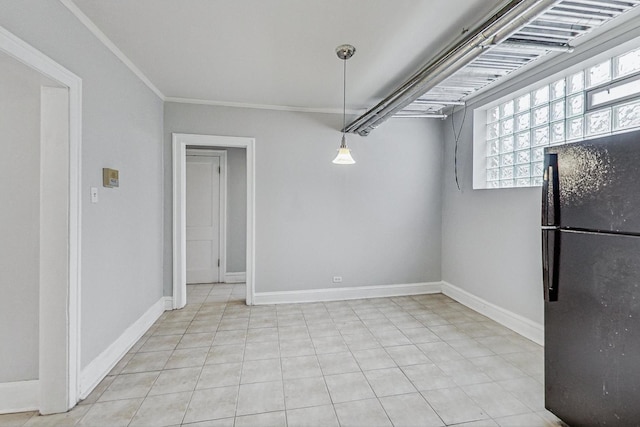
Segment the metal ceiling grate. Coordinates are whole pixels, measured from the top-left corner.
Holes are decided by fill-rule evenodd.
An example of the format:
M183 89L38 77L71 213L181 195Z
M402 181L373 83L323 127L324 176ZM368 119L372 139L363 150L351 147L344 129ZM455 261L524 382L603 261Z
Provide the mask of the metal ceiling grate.
M560 50L571 50L570 42L579 37L594 30L607 22L640 5L640 0L560 0L530 22L522 27L503 42L487 50L471 62L397 113L394 117L441 117L442 111L446 107L463 103L464 98L517 69L550 52Z

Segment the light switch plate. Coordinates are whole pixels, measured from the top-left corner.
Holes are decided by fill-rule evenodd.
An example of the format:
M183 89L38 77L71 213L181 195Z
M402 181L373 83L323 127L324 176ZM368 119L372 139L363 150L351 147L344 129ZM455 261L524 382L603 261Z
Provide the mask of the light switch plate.
M91 203L98 203L98 188L96 187L91 187L90 189L91 199Z

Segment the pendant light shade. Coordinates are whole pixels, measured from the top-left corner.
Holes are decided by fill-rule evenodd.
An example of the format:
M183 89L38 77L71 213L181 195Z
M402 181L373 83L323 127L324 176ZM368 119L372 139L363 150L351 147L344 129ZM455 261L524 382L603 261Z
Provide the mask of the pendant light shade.
M351 150L347 147L346 143L346 139L344 135L343 135L341 144L338 150L338 154L333 161L334 164L355 164L355 160L352 157L350 152Z
M339 58L343 60L343 117L342 138L338 153L333 162L335 164L355 164L355 160L351 157L351 151L348 147L346 141L345 129L346 125L346 63L347 59L351 58L355 52L355 47L347 44L336 47L336 53Z

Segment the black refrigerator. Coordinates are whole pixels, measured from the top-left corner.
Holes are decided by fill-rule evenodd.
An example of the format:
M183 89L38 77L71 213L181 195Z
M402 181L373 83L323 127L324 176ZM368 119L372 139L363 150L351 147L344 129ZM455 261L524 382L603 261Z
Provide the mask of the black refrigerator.
M542 229L545 332L545 407L571 426L640 426L640 132L632 132L559 146L546 148L542 197Z

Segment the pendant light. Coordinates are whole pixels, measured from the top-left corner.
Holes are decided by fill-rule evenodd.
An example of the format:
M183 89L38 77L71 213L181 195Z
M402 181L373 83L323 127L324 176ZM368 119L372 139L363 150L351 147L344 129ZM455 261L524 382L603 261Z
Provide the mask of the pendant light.
M336 53L339 58L343 60L343 115L342 138L340 146L338 150L338 154L333 161L334 164L354 164L355 162L351 155L350 150L347 145L345 132L346 122L346 63L347 59L351 58L355 52L355 47L348 44L337 46Z

